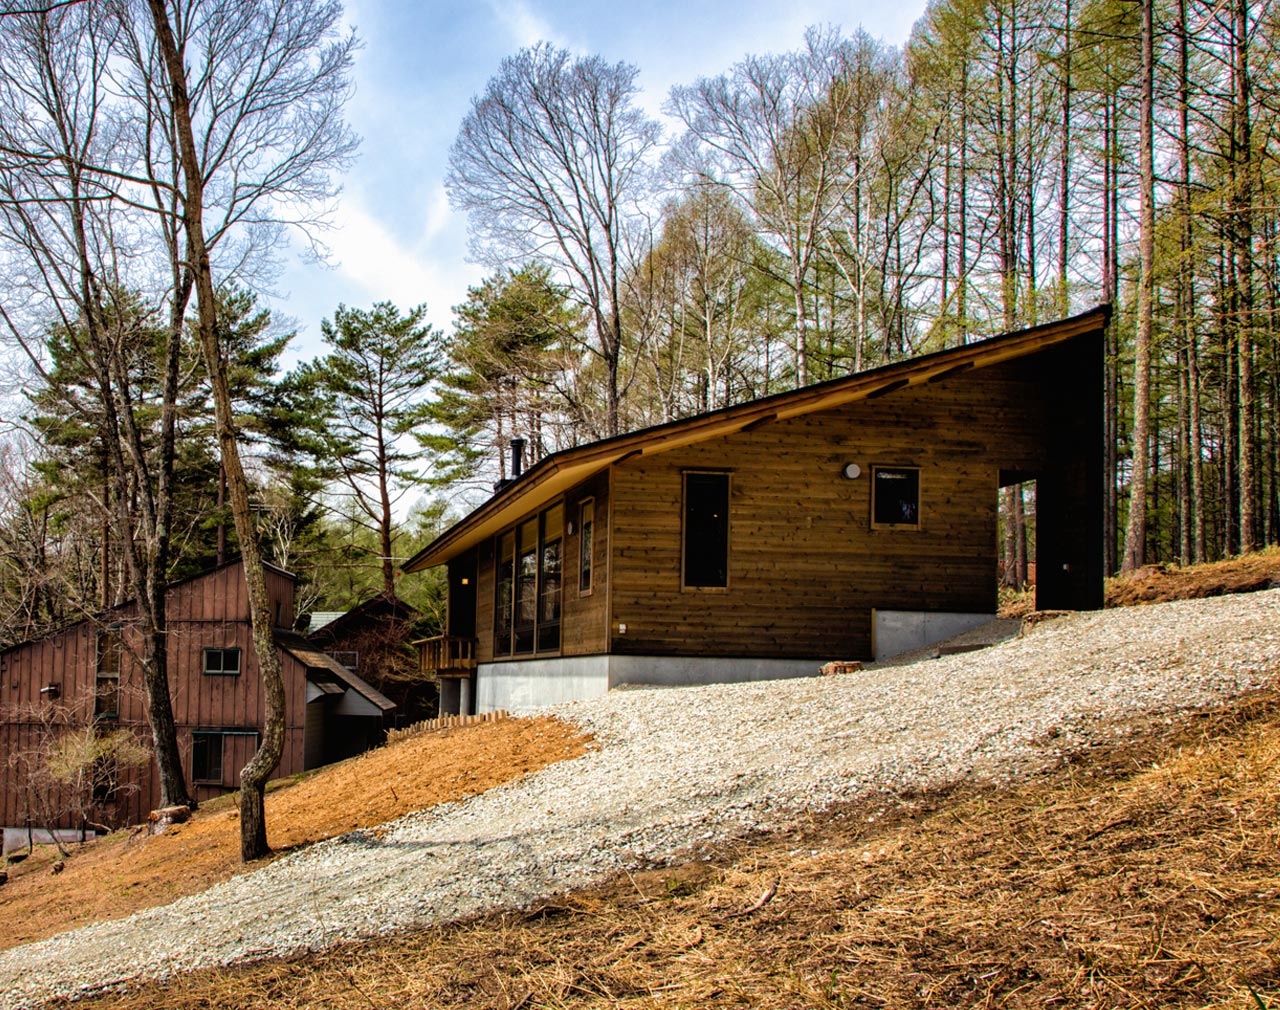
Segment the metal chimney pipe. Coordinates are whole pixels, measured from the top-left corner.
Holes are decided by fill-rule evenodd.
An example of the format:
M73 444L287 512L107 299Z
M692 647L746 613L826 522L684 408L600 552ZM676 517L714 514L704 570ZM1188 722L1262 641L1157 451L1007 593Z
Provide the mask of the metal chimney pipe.
M510 441L511 463L511 473L512 479L518 478L523 472L525 439L521 438L512 438Z

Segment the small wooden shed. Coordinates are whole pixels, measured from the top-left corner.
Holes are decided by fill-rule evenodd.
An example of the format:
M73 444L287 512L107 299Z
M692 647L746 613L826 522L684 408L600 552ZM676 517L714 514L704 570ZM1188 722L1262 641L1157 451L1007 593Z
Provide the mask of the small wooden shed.
M881 637L908 622L938 636L994 614L997 594L997 497L1002 486L1036 480L1037 601L1042 608L1089 609L1102 605L1103 338L1108 306L1081 315L563 451L540 461L405 563L405 572L448 566L447 634L422 644L422 665L442 678L442 711L510 709L596 695L621 684L681 684L813 674L826 661L871 658Z

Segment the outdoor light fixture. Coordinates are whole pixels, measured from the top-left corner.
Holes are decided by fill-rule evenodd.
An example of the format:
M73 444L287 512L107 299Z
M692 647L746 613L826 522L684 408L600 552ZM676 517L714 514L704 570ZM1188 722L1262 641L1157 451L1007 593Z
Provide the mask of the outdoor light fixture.
M861 474L861 467L856 463L851 462L844 465L842 472L843 477L850 480L857 479Z

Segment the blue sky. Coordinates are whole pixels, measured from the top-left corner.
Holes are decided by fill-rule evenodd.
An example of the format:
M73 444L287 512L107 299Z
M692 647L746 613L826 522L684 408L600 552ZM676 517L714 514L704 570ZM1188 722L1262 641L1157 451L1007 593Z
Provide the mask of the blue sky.
M291 253L284 264L272 308L296 321L300 333L291 357L311 357L320 350L319 324L340 302L359 308L387 298L404 309L425 301L432 324L448 329L453 308L484 275L482 268L467 262L465 217L450 210L443 185L448 149L472 97L484 87L503 57L541 40L639 66L643 106L657 118L670 86L720 73L747 53L779 52L798 47L806 25L835 23L852 32L859 24L875 37L900 45L924 10L925 0L873 3L862 0L737 0L656 0L639 4L577 0L432 0L422 3L355 0L346 4L346 17L364 43L355 65L356 92L348 107L348 121L363 139L359 159L345 177L332 231L325 237L333 253L329 267L307 263Z

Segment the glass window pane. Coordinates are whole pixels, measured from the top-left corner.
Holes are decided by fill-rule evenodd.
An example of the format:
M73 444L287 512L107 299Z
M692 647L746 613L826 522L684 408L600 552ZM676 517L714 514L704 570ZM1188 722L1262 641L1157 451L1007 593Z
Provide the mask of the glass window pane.
M592 589L592 578L594 539L594 500L588 500L581 503L580 510L579 573L579 591L584 594Z
M496 580L495 615L495 633L494 652L498 655L510 655L512 648L512 627L514 572L514 534L508 533L501 538L499 547Z
M919 525L919 469L910 467L874 467L873 472L873 523L880 525Z
M728 474L687 473L685 478L684 555L684 585L688 587L727 587L728 523Z

